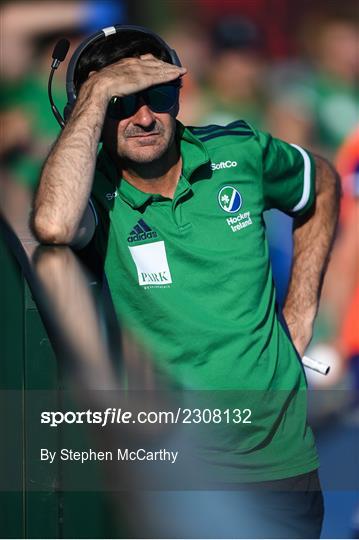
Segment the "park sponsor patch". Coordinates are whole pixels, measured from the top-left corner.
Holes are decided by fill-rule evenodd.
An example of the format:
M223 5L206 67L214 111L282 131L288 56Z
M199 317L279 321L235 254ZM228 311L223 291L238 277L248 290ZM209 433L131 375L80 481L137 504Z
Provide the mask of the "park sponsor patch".
M168 287L172 283L172 279L168 263L164 241L160 241L134 246L128 246L129 249L137 270L139 285L147 287L145 288L162 287Z

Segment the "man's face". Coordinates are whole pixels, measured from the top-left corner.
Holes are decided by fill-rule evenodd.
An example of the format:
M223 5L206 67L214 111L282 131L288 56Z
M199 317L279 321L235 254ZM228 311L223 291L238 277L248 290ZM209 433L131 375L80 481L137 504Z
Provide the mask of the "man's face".
M118 158L123 161L129 161L137 163L150 163L163 157L174 143L175 133L175 119L170 113L161 113L153 112L141 99L138 108L132 116L121 120L106 119L103 134L103 139L105 146L113 152L116 152Z

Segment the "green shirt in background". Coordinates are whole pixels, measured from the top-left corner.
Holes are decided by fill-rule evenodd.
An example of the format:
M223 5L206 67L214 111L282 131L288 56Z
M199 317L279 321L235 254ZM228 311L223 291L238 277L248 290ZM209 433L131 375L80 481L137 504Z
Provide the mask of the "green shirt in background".
M107 279L118 316L151 350L158 366L162 367L180 387L190 390L219 391L232 405L252 408L252 425L222 426L217 444L204 441L202 454L207 463L214 463L222 481L228 482L273 480L298 475L317 468L318 462L312 433L307 423L305 375L298 355L278 319L263 216L265 209L277 208L291 215L303 214L311 208L315 197L313 160L309 153L298 147L273 138L268 134L256 131L242 120L225 126L185 127L178 123L177 131L183 162L183 169L173 200L154 194L143 193L119 177L114 164L103 150L99 155L93 190L93 200L100 220L94 240L97 252L103 259Z
M2 110L18 109L22 113L29 123L30 137L27 145L23 148L17 149L8 159L6 165L13 178L17 181L35 190L40 180L40 175L44 162L50 150L61 130L50 108L47 87L47 77L29 74L18 84L5 87L2 92ZM66 101L66 93L61 86L54 84L52 91L54 100L61 111Z

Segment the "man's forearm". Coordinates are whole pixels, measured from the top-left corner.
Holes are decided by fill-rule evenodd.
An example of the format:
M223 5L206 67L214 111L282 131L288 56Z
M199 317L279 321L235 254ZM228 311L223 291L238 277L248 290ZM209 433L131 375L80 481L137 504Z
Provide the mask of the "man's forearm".
M74 109L67 124L49 155L42 171L40 184L35 200L33 216L33 229L40 241L58 244L71 242L85 209L92 185L98 146L106 110L106 103L99 93L95 92L91 84L84 84L82 88Z
M317 311L323 279L327 265L337 223L339 209L340 187L339 180L335 171L326 161L320 158L316 158L316 199L315 208L310 216L295 219L293 231L294 250L291 276L283 313L289 328L294 344L302 356L311 339L313 324Z

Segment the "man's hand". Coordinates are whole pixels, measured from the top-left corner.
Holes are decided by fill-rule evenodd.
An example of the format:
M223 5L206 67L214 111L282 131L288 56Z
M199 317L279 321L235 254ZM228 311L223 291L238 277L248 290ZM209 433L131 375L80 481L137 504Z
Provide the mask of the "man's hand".
M294 250L291 277L283 312L287 324L294 344L299 354L303 355L312 337L313 326L318 307L322 284L333 241L338 218L340 193L340 182L337 173L327 161L322 158L315 157L316 167L316 201L314 210L308 215L294 220L293 230Z
M107 66L96 72L91 72L88 80L84 85L101 88L103 96L107 103L114 96L123 97L140 91L155 85L173 81L186 73L186 68L173 65L156 58L151 54L147 54L139 57L123 59L113 64Z

